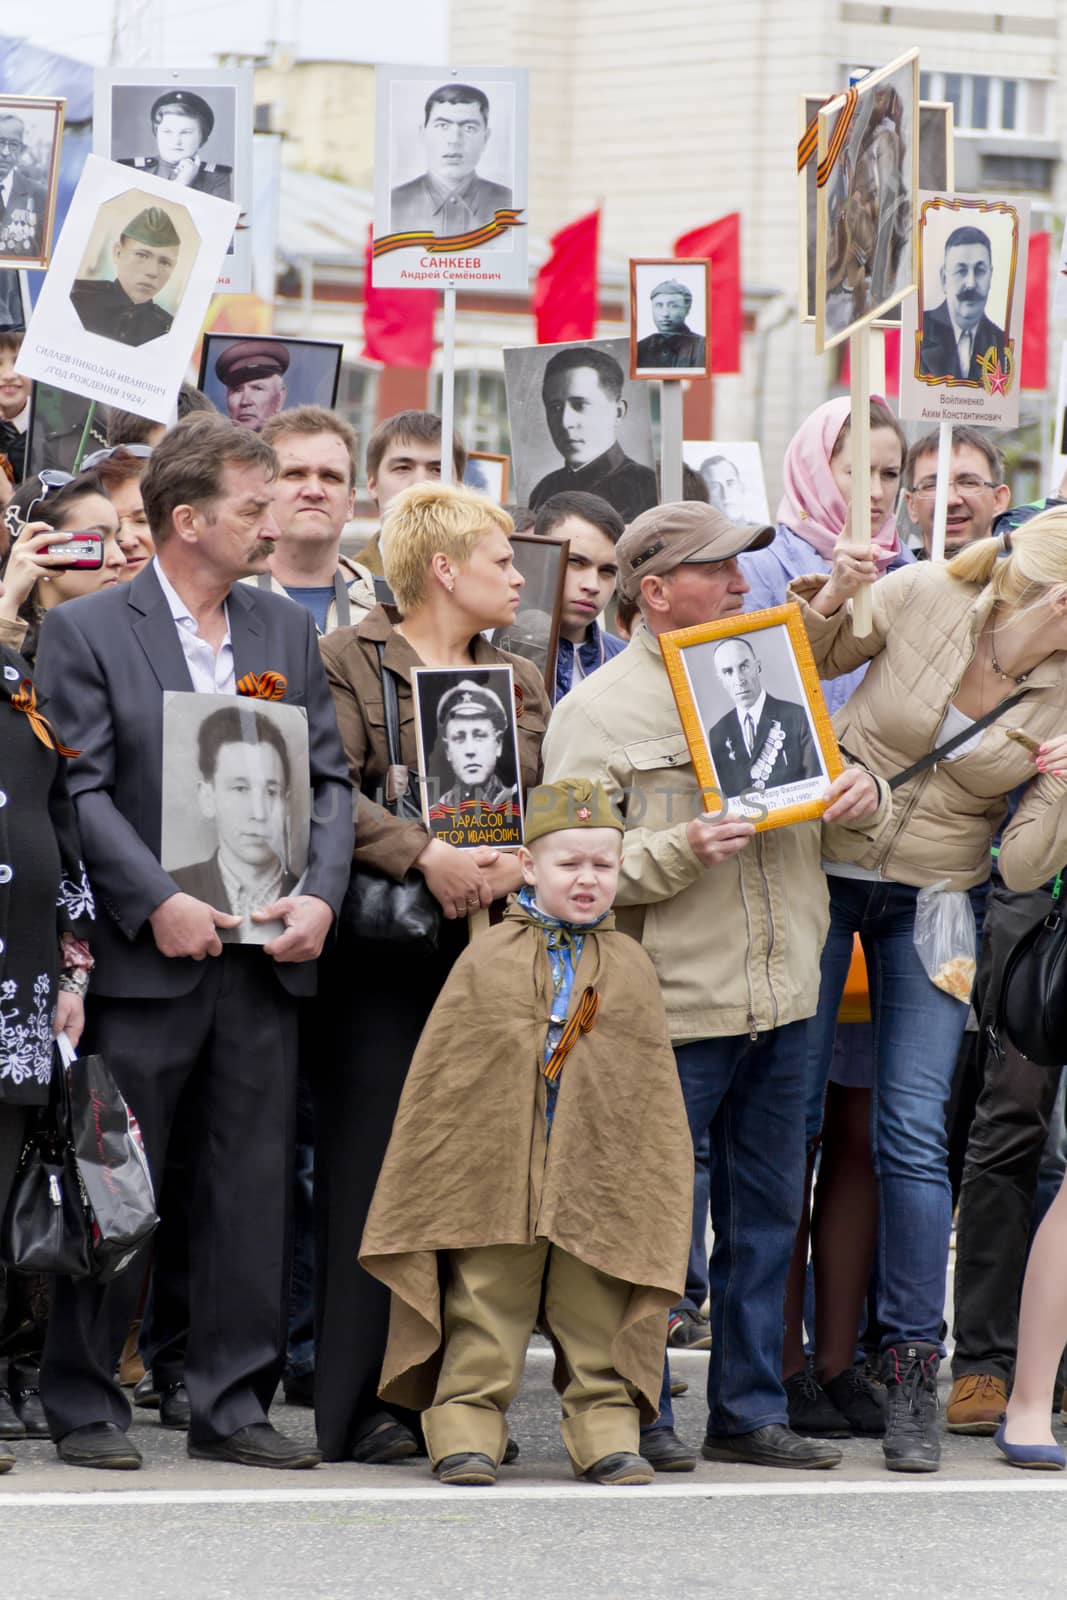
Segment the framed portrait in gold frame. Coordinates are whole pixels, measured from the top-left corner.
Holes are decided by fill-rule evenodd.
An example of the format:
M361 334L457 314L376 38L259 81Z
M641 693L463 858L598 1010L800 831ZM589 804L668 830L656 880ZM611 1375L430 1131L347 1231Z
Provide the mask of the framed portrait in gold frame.
M798 605L790 604L660 635L660 646L706 809L750 820L758 832L821 816L826 807L826 793L843 766Z
M60 153L64 126L65 98L5 95L0 96L0 195L0 265L7 267L45 269L50 264L59 175Z

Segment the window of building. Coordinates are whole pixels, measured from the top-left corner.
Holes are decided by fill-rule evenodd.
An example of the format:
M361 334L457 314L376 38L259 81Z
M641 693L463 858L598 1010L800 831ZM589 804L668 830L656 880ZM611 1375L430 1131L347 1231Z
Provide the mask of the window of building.
M1052 107L1051 83L1036 79L1002 78L993 75L930 71L920 73L920 96L924 100L953 104L956 132L999 132L1016 133L1031 137L1050 137L1050 119Z
M376 369L343 362L339 377L336 410L355 430L357 437L357 458L361 463L365 457L366 444L375 425L377 398L377 373Z
M1051 159L1009 154L984 154L981 158L981 179L983 186L1012 191L1047 193L1053 186L1053 163Z
M504 376L502 372L467 369L455 372L454 389L454 412L455 426L468 450L502 454L511 452ZM437 372L434 376L434 408L440 415L442 386L441 374Z

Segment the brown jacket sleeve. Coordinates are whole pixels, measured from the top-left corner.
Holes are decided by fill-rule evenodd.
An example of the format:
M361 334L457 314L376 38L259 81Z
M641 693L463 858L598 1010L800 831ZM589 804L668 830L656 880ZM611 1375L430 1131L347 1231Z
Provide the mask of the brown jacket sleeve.
M828 580L828 576L808 576L795 579L789 585L786 598L799 603L816 667L821 678L831 679L854 671L884 649L889 631L901 607L908 603L918 563L914 563L886 575L872 586L872 627L870 633L861 637L854 633L851 604L844 605L828 618L814 610L811 603Z

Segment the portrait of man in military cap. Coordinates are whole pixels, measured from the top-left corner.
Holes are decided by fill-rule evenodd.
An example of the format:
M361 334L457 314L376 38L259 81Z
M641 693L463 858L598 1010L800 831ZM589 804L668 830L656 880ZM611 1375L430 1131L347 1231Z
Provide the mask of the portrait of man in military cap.
M279 411L310 405L331 408L335 405L343 348L340 343L266 336L257 338L207 333L203 338L198 386L221 414L257 432Z
M233 165L205 159L202 153L215 128L215 114L205 96L183 88L173 88L160 93L151 106L145 136L151 135L155 143L155 154L117 156L118 163L226 200L233 200Z
M707 348L709 279L710 267L707 261L683 261L671 260L631 261L631 375L645 377L663 375L676 378L706 376L709 370Z
M512 188L479 175L477 169L492 135L489 97L481 87L452 82L435 87L424 103L419 138L425 172L390 189L391 232L428 231L440 237L453 237L468 233L492 221L497 210L512 207Z
M417 730L420 742L420 769L425 773L424 809L430 832L460 847L522 843L513 681L510 667L417 669L413 673Z
M114 277L76 277L69 296L81 324L89 332L131 346L140 346L170 333L174 315L156 303L178 265L182 239L169 211L159 203L147 206L123 224L117 239L112 243L110 264Z

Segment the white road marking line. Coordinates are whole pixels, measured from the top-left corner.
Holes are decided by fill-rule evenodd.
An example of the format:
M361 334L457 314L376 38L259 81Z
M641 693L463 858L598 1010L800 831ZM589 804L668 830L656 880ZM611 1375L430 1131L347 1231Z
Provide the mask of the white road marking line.
M786 1483L724 1484L700 1481L646 1486L641 1491L581 1484L495 1486L477 1489L449 1488L435 1484L400 1487L356 1487L252 1489L171 1489L0 1492L0 1513L23 1508L231 1505L269 1505L331 1503L466 1502L472 1504L607 1498L632 1507L664 1500L693 1499L812 1498L846 1496L1064 1493L1067 1479L1048 1482L1052 1474L1036 1474L1031 1478L1020 1476L1003 1479L924 1479Z

